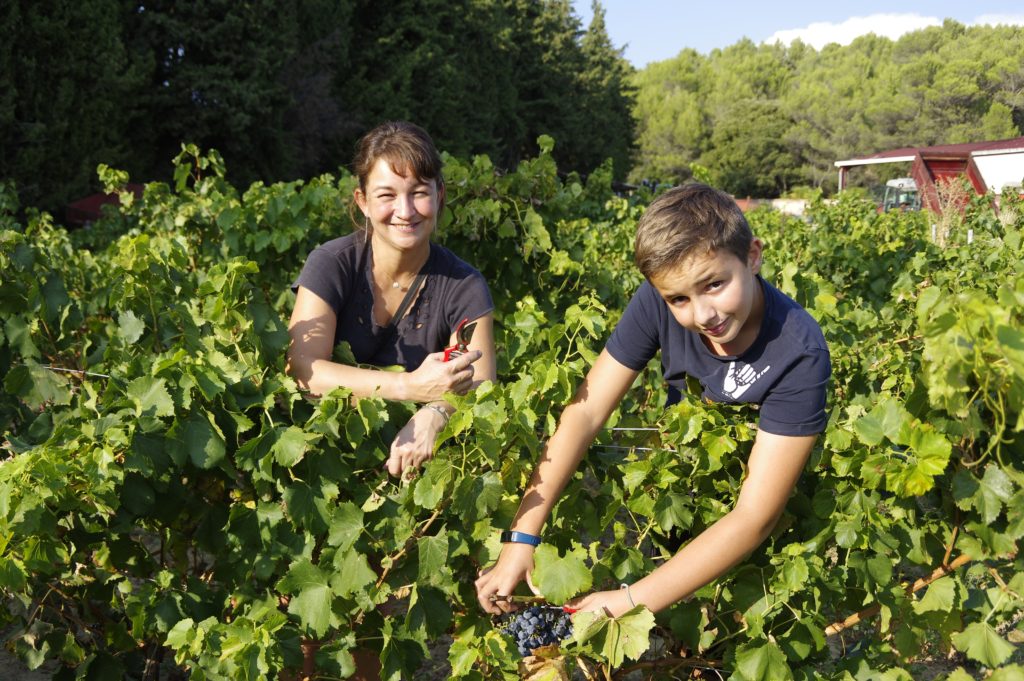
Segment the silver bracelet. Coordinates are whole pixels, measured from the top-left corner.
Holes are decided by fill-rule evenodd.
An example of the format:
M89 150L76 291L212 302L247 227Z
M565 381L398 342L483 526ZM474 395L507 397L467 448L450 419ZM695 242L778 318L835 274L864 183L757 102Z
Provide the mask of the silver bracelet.
M628 599L632 607L635 608L636 604L633 599L630 592L630 585L626 583L622 583L620 586L620 589L625 590Z
M439 414L443 417L444 422L444 426L447 426L450 416L446 410L437 405L431 404L425 404L424 407L432 410Z

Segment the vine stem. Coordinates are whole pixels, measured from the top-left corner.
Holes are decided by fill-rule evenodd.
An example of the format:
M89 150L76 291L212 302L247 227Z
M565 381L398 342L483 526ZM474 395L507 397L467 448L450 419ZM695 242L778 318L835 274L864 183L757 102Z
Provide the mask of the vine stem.
M668 659L639 662L629 666L619 668L612 678L619 679L624 679L632 673L637 671L667 669L670 673L680 669L689 669L715 672L721 679L721 662L697 657L695 658Z
M893 345L905 343L914 340L918 340L924 337L921 335L914 335L892 340L887 344Z
M592 671L587 663L581 658L577 656L576 663L578 667L581 671L587 681L593 681L596 677Z
M1017 600L1021 600L1021 595L1010 589L1006 583L994 568L989 567L988 572L993 578L1002 590Z
M413 535L397 553L391 556L391 563L388 567L384 568L381 575L375 584L375 588L380 588L390 572L391 568L399 558L401 558L407 551L411 543L415 540L423 536L426 531L439 516L446 505L441 505L425 522L418 532Z
M952 563L942 565L935 569L929 576L916 580L906 591L908 595L915 592L950 573L971 561L969 555L963 554L956 558ZM879 613L882 605L876 603L848 617L842 621L833 623L824 629L825 636L832 636L840 633L850 627Z
M34 621L39 612L43 609L45 602L51 593L53 593L57 590L52 585L48 585L48 591L41 599L26 621L25 629L29 629Z
M954 545L958 535L959 529L959 511L957 511L957 523L952 530L950 541L946 549L941 565L948 565Z
M39 365L40 367L53 372L61 372L77 374L79 375L93 377L99 377L108 379L112 376L104 374L75 369L64 368L51 365ZM21 366L25 366L23 363Z

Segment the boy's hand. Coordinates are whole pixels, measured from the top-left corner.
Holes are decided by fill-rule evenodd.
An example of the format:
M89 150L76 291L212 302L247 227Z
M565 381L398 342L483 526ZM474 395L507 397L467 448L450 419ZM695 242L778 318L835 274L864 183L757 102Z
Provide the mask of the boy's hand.
M612 618L620 616L633 608L626 591L622 589L596 592L568 601L565 605L577 612L595 612L602 613Z
M528 544L516 543L507 543L503 547L496 564L492 567L481 571L481 575L475 582L479 604L484 611L496 615L515 610L517 607L506 601L494 602L490 600L491 596L507 596L513 593L518 584L525 579L534 593L540 595L530 582L529 575L533 568L534 547Z

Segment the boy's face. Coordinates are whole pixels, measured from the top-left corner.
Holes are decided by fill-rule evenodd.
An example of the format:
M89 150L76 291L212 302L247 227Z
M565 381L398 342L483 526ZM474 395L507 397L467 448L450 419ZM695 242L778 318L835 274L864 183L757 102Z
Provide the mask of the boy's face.
M762 254L762 242L755 238L752 242L745 262L729 251L716 251L692 256L652 276L650 282L664 299L677 322L684 327L701 335L710 349L720 355L738 355L747 349L757 337L763 316L764 300L762 291L755 275L759 272Z

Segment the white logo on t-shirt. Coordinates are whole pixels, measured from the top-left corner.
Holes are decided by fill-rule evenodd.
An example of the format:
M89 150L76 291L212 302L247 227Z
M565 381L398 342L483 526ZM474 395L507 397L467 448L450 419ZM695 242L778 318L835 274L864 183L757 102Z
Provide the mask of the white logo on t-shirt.
M744 393L762 376L770 369L770 365L765 367L762 371L758 372L751 366L747 364L742 364L736 361L732 361L729 365L723 384L723 392L732 398L737 399Z

